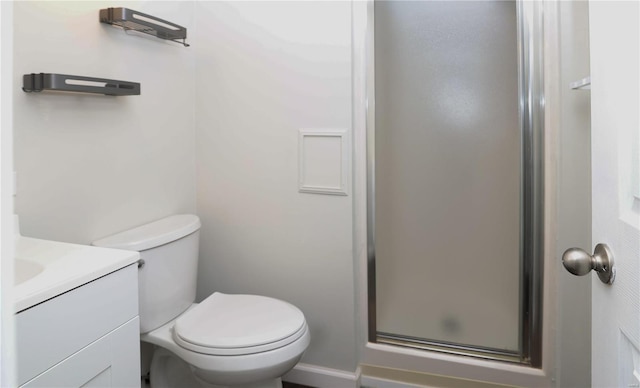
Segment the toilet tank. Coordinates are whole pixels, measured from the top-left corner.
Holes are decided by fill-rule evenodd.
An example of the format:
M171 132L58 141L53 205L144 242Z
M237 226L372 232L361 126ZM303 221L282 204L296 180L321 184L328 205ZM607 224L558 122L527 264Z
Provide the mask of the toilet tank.
M102 247L138 251L141 257L138 273L139 283L139 306L140 332L145 333L165 324L185 311L195 301L200 221L196 215L175 215L94 241L93 245Z

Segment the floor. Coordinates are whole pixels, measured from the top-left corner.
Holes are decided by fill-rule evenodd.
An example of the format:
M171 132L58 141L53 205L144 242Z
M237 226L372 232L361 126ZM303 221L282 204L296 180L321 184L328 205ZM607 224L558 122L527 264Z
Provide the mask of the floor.
M309 386L303 385L287 382L283 382L283 388L315 388ZM142 388L149 388L150 386L148 381L146 381L143 377L141 385Z
M301 385L293 383L287 382L283 382L283 388L314 388L305 385Z

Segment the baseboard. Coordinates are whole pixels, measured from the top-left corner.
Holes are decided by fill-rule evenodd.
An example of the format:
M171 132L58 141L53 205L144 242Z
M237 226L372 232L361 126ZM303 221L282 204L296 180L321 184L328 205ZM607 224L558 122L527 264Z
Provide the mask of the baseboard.
M415 388L426 387L423 385L418 385L386 379L381 378L377 377L365 376L361 376L361 386L364 388Z
M283 381L304 385L317 388L358 388L360 385L360 369L358 368L355 372L351 372L323 367L314 365L300 363L292 370L283 377Z

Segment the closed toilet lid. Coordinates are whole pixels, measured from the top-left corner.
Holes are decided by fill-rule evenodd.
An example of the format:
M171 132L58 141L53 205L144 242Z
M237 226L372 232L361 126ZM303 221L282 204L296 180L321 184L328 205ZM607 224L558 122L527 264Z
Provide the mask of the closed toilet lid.
M270 350L288 344L299 337L307 330L304 315L298 308L286 302L272 298L254 295L231 295L220 293L215 293L177 319L174 326L174 338L180 346L201 353L227 355L247 354Z

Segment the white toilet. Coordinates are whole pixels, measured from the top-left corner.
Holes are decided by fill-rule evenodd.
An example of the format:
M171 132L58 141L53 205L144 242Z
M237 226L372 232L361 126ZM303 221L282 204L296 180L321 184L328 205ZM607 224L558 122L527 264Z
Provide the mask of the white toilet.
M139 308L141 341L157 345L151 364L150 376L152 388L213 387L227 386L252 388L281 387L281 376L293 368L302 356L310 341L310 335L303 313L296 307L286 302L268 297L252 295L229 295L215 292L197 305L195 299L200 221L196 215L176 215L107 237L94 242L96 246L139 251L141 256L139 271Z

